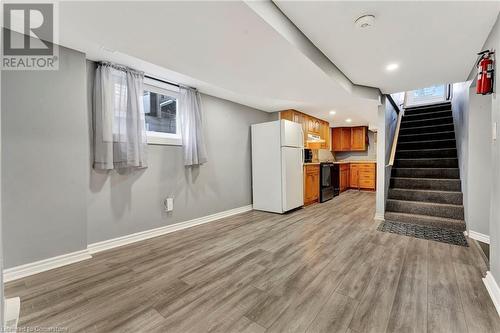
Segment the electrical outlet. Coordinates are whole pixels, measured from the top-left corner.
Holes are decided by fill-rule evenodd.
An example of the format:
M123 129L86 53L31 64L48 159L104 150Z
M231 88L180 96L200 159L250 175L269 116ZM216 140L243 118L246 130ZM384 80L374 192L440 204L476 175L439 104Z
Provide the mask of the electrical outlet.
M166 212L170 212L173 211L173 198L167 198L164 200L164 204L165 210Z

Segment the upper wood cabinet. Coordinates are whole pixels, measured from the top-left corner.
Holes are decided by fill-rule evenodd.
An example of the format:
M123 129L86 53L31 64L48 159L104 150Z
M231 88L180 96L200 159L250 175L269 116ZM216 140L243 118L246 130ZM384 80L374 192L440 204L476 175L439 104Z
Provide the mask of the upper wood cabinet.
M320 134L320 120L316 118L310 117L308 117L308 130L310 133L319 134Z
M339 129L332 128L331 133L332 131L331 139L332 141L331 146L333 151L340 151L342 150L341 143L341 130Z
M304 143L307 148L307 134L310 133L315 135L319 135L322 140L325 140L321 144L315 143L314 145L314 149L320 148L324 149L328 149L330 144L330 132L329 123L320 119L313 117L303 113L296 110L286 110L280 112L280 119L284 119L299 123L301 124L304 132Z
M341 151L351 151L352 133L350 129L351 128L342 128L340 129L341 133L341 142L340 147L341 145Z
M325 121L321 121L320 128L320 137L324 139L324 141L321 145L321 148L324 149L329 149L330 145L330 130L329 123Z
M346 127L332 128L332 142L331 146L333 151L366 151L368 146L367 141L367 127L363 126L357 127Z
M363 151L367 149L366 141L367 135L366 127L362 126L364 127L352 127L351 130L351 151Z

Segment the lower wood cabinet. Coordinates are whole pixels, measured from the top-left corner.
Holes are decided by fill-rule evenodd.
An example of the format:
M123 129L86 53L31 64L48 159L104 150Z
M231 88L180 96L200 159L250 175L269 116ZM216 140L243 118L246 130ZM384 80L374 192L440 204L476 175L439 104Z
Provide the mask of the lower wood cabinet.
M354 163L352 164L350 164L350 172L349 187L352 188L359 188L359 184L358 180L359 178L359 169L358 164Z
M376 190L376 163L341 163L339 166L339 184L340 192L343 192L350 189ZM320 168L319 164L310 164L304 166L304 205L308 205L319 201L320 179Z
M349 187L352 188L362 189L375 190L376 188L376 163L350 163L350 182Z
M340 192L342 192L348 189L349 187L350 171L349 164L340 164L339 171L339 178L340 176L339 184Z
M319 198L320 170L320 165L304 165L304 205L308 205L313 203L318 202Z

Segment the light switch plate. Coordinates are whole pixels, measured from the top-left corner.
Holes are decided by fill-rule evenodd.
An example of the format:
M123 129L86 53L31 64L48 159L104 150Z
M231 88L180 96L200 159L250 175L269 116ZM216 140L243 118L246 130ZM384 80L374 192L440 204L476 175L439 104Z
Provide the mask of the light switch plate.
M173 198L166 198L164 204L165 202L165 210L168 212L173 211Z
M495 141L496 141L497 137L497 123L495 122L493 122L492 127L492 140Z

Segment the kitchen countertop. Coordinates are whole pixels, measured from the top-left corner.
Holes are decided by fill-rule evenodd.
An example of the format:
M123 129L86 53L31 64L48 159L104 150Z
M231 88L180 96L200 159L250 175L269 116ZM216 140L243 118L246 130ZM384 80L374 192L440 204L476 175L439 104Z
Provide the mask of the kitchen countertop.
M332 163L336 164L340 164L357 163L372 163L376 164L377 162L374 160L345 160L341 161L336 161Z
M331 163L338 164L342 164L359 163L371 163L376 164L376 161L374 160L345 160L341 161L335 161ZM322 162L308 162L304 163L305 166L310 165L318 165Z

